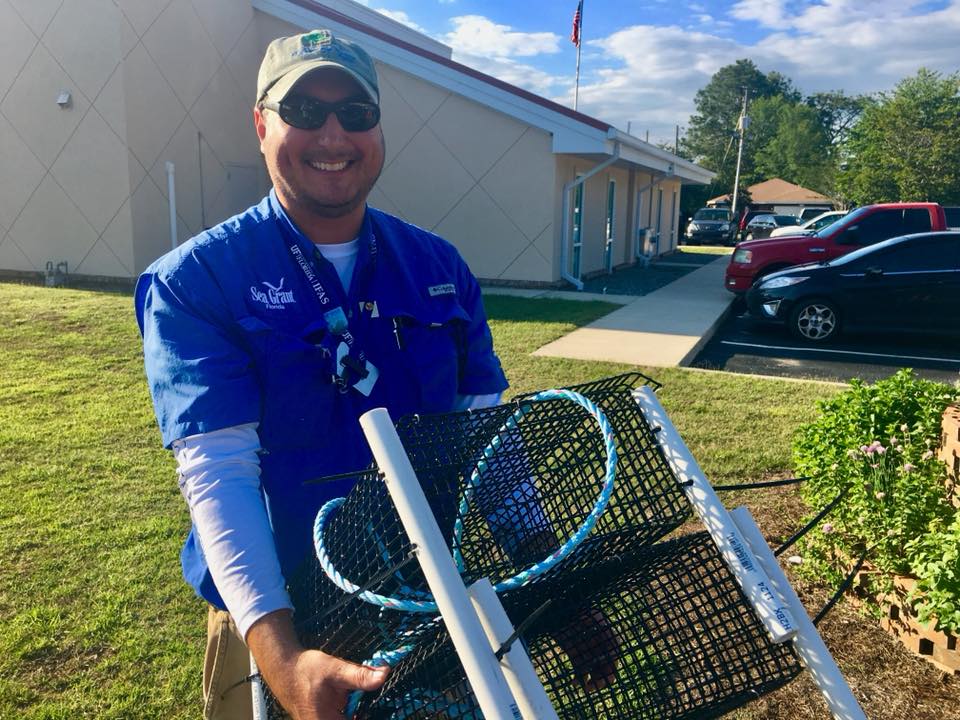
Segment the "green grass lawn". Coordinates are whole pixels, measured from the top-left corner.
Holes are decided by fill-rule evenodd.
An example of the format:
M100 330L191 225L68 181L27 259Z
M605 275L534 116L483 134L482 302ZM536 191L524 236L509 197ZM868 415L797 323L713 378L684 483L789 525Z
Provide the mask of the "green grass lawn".
M143 375L140 345L129 295L0 283L0 719L127 718L167 720L198 717L205 608L180 579L178 552L190 521L176 486L173 461L161 447ZM676 369L640 369L665 384L660 397L709 477L716 482L742 481L789 470L789 438L795 426L812 418L815 400L836 393L837 387ZM502 361L515 393L578 382L631 369L624 365L532 357L530 351L617 307L601 303L497 297L485 300Z

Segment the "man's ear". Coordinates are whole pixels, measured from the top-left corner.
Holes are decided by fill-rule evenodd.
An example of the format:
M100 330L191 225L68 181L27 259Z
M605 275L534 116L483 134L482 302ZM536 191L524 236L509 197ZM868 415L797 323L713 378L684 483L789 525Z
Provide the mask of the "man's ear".
M253 108L253 117L256 130L261 147L261 153L262 151L262 145L266 135L267 130L266 125L266 120L263 111L258 105Z

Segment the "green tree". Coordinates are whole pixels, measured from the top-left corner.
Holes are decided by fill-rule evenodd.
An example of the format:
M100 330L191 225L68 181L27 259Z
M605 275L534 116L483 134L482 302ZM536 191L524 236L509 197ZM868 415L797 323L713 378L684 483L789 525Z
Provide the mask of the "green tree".
M834 170L834 159L829 135L816 110L805 104L788 100L782 96L758 99L751 111L752 121L748 137L754 148L754 176L747 181L752 182L775 177L824 193L832 190Z
M845 197L859 204L886 201L927 200L953 204L960 203L960 73L946 75L922 68L915 76L902 80L890 94L882 93L864 111L861 119L852 130L843 148L842 165L837 181L838 188Z
M805 103L816 112L820 123L827 134L831 145L838 146L845 142L851 129L858 120L866 107L870 102L869 98L861 95L855 96L848 96L842 90L816 93L805 98Z
M778 73L763 74L750 59L741 59L718 70L705 87L698 91L695 100L696 112L692 117L682 143L683 150L698 163L709 169L719 173L718 184L728 188L732 185L736 155L735 141L737 121L741 110L744 90L748 90L751 101L762 97L783 96L794 101L799 100L799 94L788 79Z
M698 91L695 100L696 112L690 119L689 126L680 143L680 155L718 173L712 184L702 189L684 191L681 206L685 212L701 207L704 199L731 192L735 177L737 150L737 121L741 112L744 90L748 90L751 103L759 98L782 97L791 102L798 102L802 98L789 79L777 72L762 73L750 59L741 59L718 70L707 85ZM748 135L741 170L741 193L756 176L754 169L754 150Z

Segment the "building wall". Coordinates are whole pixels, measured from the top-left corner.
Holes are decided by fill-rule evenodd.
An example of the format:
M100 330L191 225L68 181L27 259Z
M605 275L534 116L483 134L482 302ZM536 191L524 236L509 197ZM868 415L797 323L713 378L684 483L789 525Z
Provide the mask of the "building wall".
M612 263L614 268L634 263L638 246L637 233L649 225L656 226L655 203L651 211L649 190L638 192L650 183L650 174L616 166L612 166L587 179L584 185L584 204L582 224L581 278L605 271L605 253L608 185L611 179L615 181L614 236ZM563 185L591 171L600 161L570 157L562 157L557 160L558 169L555 195L557 199L556 218L557 227L556 240L558 247L561 241L561 202ZM671 181L663 184L665 197L661 223L666 237L670 227L669 192L679 188L679 182ZM567 221L572 228L573 208L573 193ZM554 279L559 279L559 268Z
M257 71L265 46L274 38L303 29L253 9L249 0L174 0L164 3L135 0L67 0L63 3L0 0L0 24L6 41L0 48L0 270L43 272L48 263L67 262L69 273L130 279L171 247L166 164L174 165L178 243L256 202L269 188L251 119ZM553 156L551 134L379 62L387 155L384 169L370 203L451 240L481 279L549 284L559 280L562 184L596 164L586 160ZM643 173L612 167L589 180L585 189L583 275L604 270L607 183L617 181L613 266L630 262L638 223L633 188L644 184ZM63 89L71 92L71 103L63 108L55 102ZM669 194L665 193L664 214L670 213Z
M130 35L121 32L123 15L110 0L92 0L86 3L39 3L26 0L0 0L0 27L4 33L0 51L0 268L18 271L42 271L48 262L68 262L68 270L127 275L134 267L129 233L123 233L124 203L129 196L128 157L119 139L124 127L122 113L116 113L117 73ZM70 102L62 107L56 102L64 89L70 92Z
M655 234L659 227L659 239L655 254L664 254L676 249L679 244L679 236L682 230L679 226L679 206L682 189L680 181L675 179L665 179L652 187L648 186L657 178L649 173L637 172L636 187L639 198L639 210L637 214L638 233L650 227ZM649 254L653 250L648 247L639 249Z
M131 278L171 246L167 192L166 162L175 163L178 241L182 241L261 196L266 185L250 115L254 91L256 63L250 75L250 57L262 53L264 16L256 22L249 0L174 0L166 4L137 0L70 0L60 3L0 0L0 24L4 37L0 65L0 270L43 271L48 263L67 262L70 274ZM63 108L55 102L63 89L70 92L71 102Z
M0 49L0 270L43 271L47 262L68 262L69 273L130 279L171 247L166 164L174 163L178 243L256 202L269 188L252 123L256 75L264 49L271 39L302 29L252 9L250 0L173 0L167 4L137 0L68 0L62 4L0 0L0 25L8 42ZM553 182L554 167L550 135L379 62L387 162L370 202L451 240L480 278L547 283L554 279ZM61 110L55 100L62 89L71 91L72 105Z
M554 276L553 187L554 165L550 135L469 99L378 62L386 151L385 168L371 195L370 203L448 239L458 248L476 275L481 279L528 282L551 282Z

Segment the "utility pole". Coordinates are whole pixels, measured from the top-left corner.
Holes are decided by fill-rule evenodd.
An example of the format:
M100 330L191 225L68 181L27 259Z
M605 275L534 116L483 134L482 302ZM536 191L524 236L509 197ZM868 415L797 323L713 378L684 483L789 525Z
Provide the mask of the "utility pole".
M749 119L746 114L749 89L744 87L744 94L742 107L737 126L739 133L739 144L733 192L733 197L731 211L731 218L735 220L736 216L739 183L745 132L749 124Z

